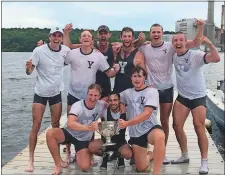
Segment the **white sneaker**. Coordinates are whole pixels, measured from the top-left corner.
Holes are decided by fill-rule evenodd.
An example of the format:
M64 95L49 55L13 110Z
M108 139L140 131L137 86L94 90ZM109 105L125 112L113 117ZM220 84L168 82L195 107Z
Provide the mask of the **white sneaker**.
M163 162L164 166L166 164L170 164L171 161L168 159L166 158L168 157L165 157Z
M199 174L208 174L209 169L208 168L208 161L206 160L202 160L201 165L199 172Z

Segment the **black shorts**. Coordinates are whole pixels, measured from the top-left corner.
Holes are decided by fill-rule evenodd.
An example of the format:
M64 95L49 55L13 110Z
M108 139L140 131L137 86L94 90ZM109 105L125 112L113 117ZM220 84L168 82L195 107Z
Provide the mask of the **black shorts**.
M67 99L67 105L71 106L76 102L80 100L81 99L78 99L70 94L68 92Z
M148 146L148 138L147 140L148 135L152 130L157 129L161 129L162 131L162 127L160 125L156 125L152 127L148 132L143 135L139 137L130 137L130 138L128 142L130 145L137 145L141 147L147 148Z
M49 102L49 106L51 106L55 104L62 103L61 92L59 92L61 93L57 95L52 97L42 97L38 95L35 93L34 96L33 103L38 103L42 104L46 106L47 102Z
M159 102L162 103L173 103L173 93L174 95L173 87L171 87L171 88L163 90L158 90L159 94Z
M80 151L82 149L88 148L89 142L90 141L80 141L78 140L69 133L66 129L62 128L61 128L64 134L65 138L64 142L60 143L61 144L73 144L75 147L76 152Z
M199 98L198 98L191 100L183 97L178 94L177 99L175 99L185 106L191 110L192 110L199 106L203 106L206 107L206 96Z

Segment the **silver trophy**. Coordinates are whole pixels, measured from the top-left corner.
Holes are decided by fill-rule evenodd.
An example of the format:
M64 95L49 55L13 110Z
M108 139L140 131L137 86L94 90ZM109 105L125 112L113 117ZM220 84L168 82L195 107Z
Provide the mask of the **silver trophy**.
M103 121L99 123L99 134L106 138L106 143L101 146L109 146L114 145L117 143L112 143L111 138L112 136L116 135L119 131L118 126L118 122L116 121Z

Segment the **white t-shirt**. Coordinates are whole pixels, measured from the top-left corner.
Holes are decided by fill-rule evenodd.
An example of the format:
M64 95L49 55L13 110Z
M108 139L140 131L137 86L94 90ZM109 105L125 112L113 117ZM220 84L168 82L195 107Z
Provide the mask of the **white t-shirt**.
M107 71L110 67L102 53L95 50L93 50L89 55L82 53L80 48L76 49L74 49L69 52L68 53L66 57L65 62L67 64L71 64L71 74L69 86L69 93L73 96L79 99L85 99L87 95L88 86L95 82L96 80L96 72L99 70L103 72Z
M131 88L124 91L120 93L120 98L122 103L127 104L127 120L131 120L144 111L144 107L151 107L154 109L151 116L146 120L138 124L131 126L127 127L129 128L129 133L130 137L139 137L146 133L154 126L158 124L157 119L157 113L159 102L159 95L158 91L154 88L146 87L146 88L140 91L136 91L135 88Z
M61 50L57 52L53 51L49 48L48 44L44 44L44 45L35 48L33 52L31 57L32 61L32 63L36 68L37 72L37 76L35 89L35 93L40 96L43 97L51 97L61 93L59 92L64 90L63 74L64 62L64 60L65 56L70 49L67 46L61 45Z
M102 115L103 111L107 108L107 103L101 100L99 100L96 104L96 106L92 109L87 108L85 104L85 100L81 100L79 101L74 103L71 108L69 114L75 115L78 119L77 122L81 123L79 124L83 124L90 125L93 121L97 121ZM65 129L75 138L81 141L87 141L91 140L92 137L94 132L92 131L79 131L73 130L67 127L67 122L65 125Z
M154 87L158 90L164 90L173 87L172 79L173 63L172 58L175 51L171 42L164 42L161 46L155 47L150 44L141 46L140 50L144 55L146 63L146 67L148 74L147 79L147 83L148 85L152 85Z
M190 99L190 100L203 97L206 96L206 88L204 76L203 72L204 58L206 54L205 52L196 50L188 50L185 54L178 56L177 53L174 54L173 59L174 64L176 72L176 76L177 88L178 92L182 97Z

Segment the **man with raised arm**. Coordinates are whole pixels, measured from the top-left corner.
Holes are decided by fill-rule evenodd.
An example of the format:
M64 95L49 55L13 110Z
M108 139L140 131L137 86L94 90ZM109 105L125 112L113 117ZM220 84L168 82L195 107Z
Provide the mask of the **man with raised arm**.
M217 50L214 46L209 39L203 36L200 40L202 44L206 44L209 49L210 49L208 53L198 50L190 50L186 47L187 43L185 34L181 33L177 33L173 38L172 42L176 52L173 57L174 67L175 65L176 79L177 85L178 95L174 104L173 111L173 126L176 136L178 142L180 146L182 153L181 157L171 162L173 164L188 163L189 159L187 145L187 138L184 131L183 127L186 120L191 111L193 118L193 124L198 138L198 142L201 154L201 166L198 174L208 174L208 141L205 130L206 106L206 87L204 77L203 68L204 64L220 62L220 58Z
M144 55L146 64L146 68L148 73L148 80L147 78L148 85L151 85L157 89L159 93L160 111L160 119L162 127L166 137L165 144L167 144L169 133L169 117L172 109L173 101L173 83L172 78L173 62L172 58L175 51L173 47L172 42L166 42L162 40L163 32L163 27L159 24L153 24L150 29L150 33L151 43L146 45L141 46L139 49ZM186 41L187 48L191 48L196 47L200 45L200 41L199 39L203 36L204 22L203 20L196 20L197 27L197 32L196 37L192 40ZM138 43L137 44L139 45L145 41L145 37L143 33L140 33ZM164 163L165 164L171 163L165 156Z
M51 114L51 124L53 128L59 127L59 122L61 115L62 110L62 106L61 91L64 91L63 74L64 60L65 56L70 49L67 47L61 44L63 37L63 32L60 28L55 28L50 31L49 38L49 43L35 48L32 54L31 58L26 64L26 74L30 75L36 67L37 74L37 78L34 93L34 97L32 107L33 124L29 139L29 160L28 165L25 171L29 172L33 172L34 168L34 151L36 146L37 140L37 135L40 129L41 125L42 118L46 108L47 102L49 103Z
M102 53L93 49L92 45L93 41L93 36L91 31L89 30L83 30L81 33L80 37L81 47L70 51L68 53L65 60L65 64L70 64L71 66L71 70L70 77L68 94L67 99L67 112L69 112L72 105L72 104L81 99L85 99L87 94L86 94L88 86L91 84L96 82L96 74L98 70L103 72L109 77L114 77L118 71L119 69L119 65L114 63L113 67L110 67ZM68 35L69 31L70 30L64 29L65 36ZM68 148L67 154L67 158L68 160L70 154L69 150L69 146Z

